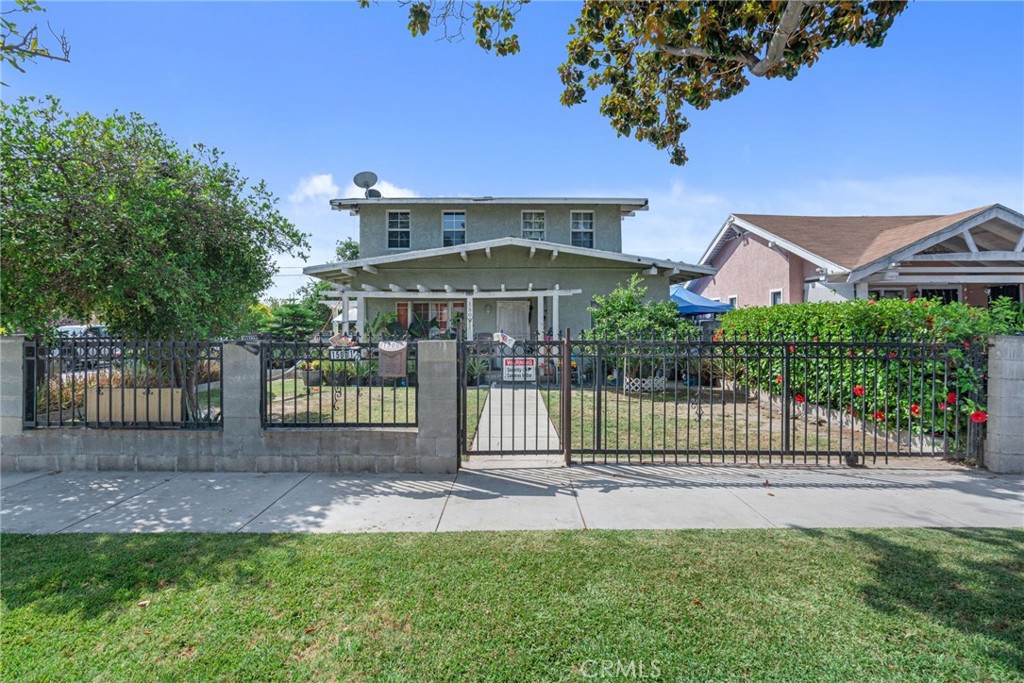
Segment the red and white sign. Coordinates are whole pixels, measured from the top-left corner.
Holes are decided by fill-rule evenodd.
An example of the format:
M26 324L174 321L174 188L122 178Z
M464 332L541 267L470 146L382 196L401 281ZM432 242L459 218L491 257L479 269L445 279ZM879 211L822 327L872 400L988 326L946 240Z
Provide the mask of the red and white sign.
M503 358L503 373L502 377L504 381L536 381L537 358Z

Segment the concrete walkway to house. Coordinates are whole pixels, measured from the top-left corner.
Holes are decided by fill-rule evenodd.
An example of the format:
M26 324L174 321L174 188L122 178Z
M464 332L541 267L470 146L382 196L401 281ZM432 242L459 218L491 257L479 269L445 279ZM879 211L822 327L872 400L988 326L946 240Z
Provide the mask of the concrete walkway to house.
M560 436L551 421L544 401L536 387L525 385L516 387L506 387L492 386L489 390L480 414L477 432L470 451L502 451L506 452L561 451Z
M204 531L227 532L343 532L559 529L836 527L1024 527L1024 478L947 466L907 468L747 468L724 466L592 466L565 468L463 470L457 475L369 475L67 472L51 474L0 474L0 530L11 533Z

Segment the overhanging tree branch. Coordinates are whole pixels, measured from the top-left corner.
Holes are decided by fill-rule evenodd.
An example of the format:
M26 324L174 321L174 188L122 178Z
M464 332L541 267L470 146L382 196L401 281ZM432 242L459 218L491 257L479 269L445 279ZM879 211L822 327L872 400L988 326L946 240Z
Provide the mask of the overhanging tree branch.
M755 76L762 76L785 60L785 52L791 37L799 28L802 13L805 7L811 5L816 0L791 0L785 4L785 9L768 47L765 57L756 64L752 66L751 71Z

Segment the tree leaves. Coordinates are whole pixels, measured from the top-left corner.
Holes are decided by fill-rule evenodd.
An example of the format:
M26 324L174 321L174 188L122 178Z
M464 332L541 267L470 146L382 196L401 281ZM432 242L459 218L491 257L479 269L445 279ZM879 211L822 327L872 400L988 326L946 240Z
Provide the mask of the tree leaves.
M248 307L271 282L273 254L286 252L302 256L306 238L275 209L276 200L263 183L252 184L222 158L219 150L201 145L183 151L156 126L136 114L115 114L105 119L63 112L57 99L24 98L0 108L0 159L2 163L0 201L4 222L0 266L3 270L0 318L6 327L39 333L61 315L84 320L96 315L116 331L137 335L226 334L248 314Z
M578 19L568 28L567 59L558 69L563 86L560 102L567 107L582 104L591 91L601 96L600 111L618 134L648 142L658 149L668 149L672 164L683 165L688 160L681 139L690 124L683 114L686 105L700 110L740 93L750 84L750 76L794 79L801 68L813 65L824 51L843 45L880 46L896 17L907 7L905 2L846 1L804 2L703 1L699 2L610 2L590 0L584 2ZM472 18L477 45L502 56L519 52L518 35L509 33L524 2L509 0L492 4L473 3ZM425 35L432 27L449 40L461 39L469 3L431 1L409 3L409 29L413 35Z

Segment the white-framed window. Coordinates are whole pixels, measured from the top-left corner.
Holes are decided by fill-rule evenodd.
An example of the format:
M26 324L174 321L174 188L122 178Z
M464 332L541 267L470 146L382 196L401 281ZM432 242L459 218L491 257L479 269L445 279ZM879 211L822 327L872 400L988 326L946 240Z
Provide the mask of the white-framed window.
M524 239L537 240L545 240L545 213L542 211L522 211L522 236Z
M389 249L406 249L410 247L410 233L411 217L409 211L387 211L387 245Z
M873 289L868 291L868 299L901 299L905 298L905 291L901 289L887 289L875 290Z
M770 301L769 305L774 306L779 305L783 303L783 294L781 289L777 290L770 290Z
M732 295L727 298L727 303L733 307L734 309L738 307L738 295Z
M466 238L466 215L464 211L444 211L442 217L442 246L446 247L465 244Z
M594 211L571 211L570 218L570 227L571 245L579 247L593 248L594 244Z

